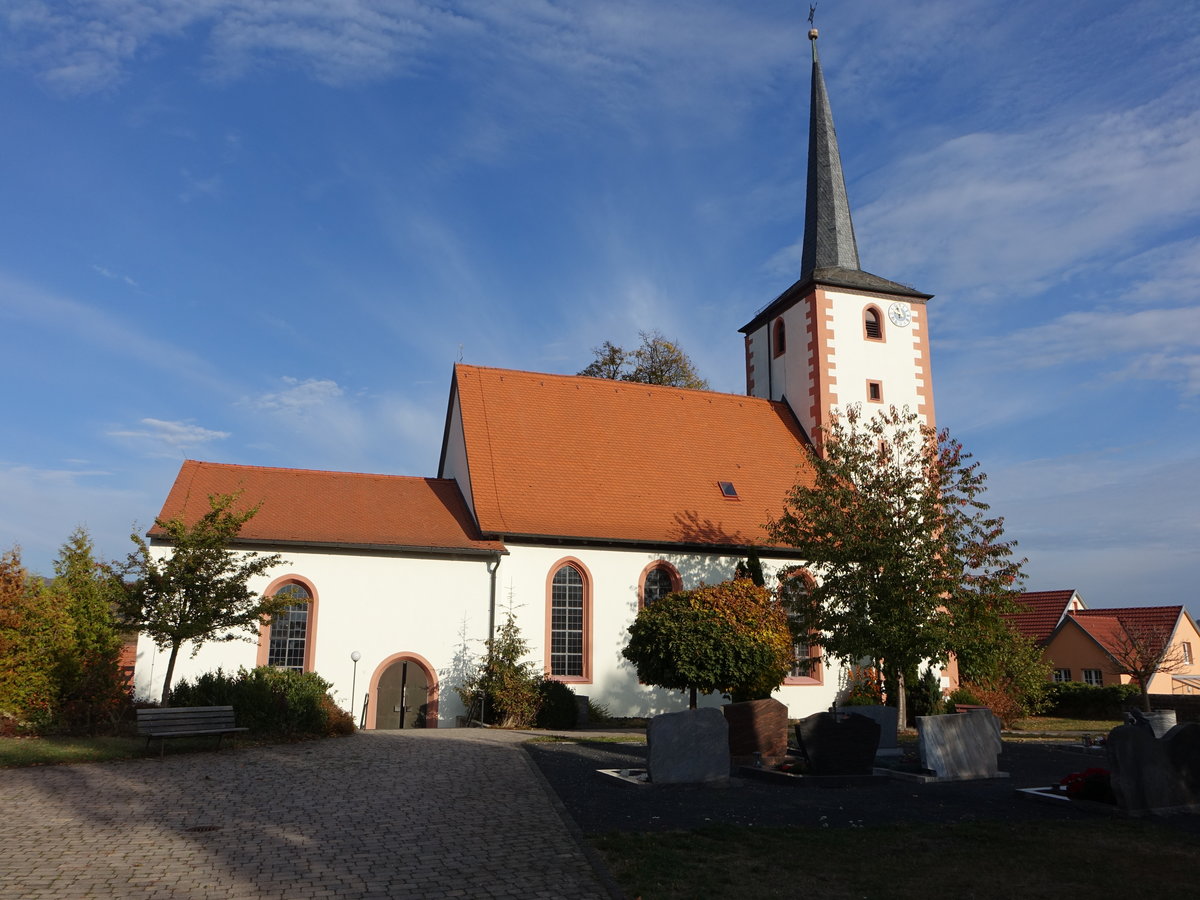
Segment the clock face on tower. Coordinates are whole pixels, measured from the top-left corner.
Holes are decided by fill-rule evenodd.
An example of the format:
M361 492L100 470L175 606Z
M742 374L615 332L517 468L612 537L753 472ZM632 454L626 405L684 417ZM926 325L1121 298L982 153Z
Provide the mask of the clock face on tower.
M911 310L907 303L899 302L893 302L888 309L888 316L893 325L900 327L906 327L910 324L912 319Z

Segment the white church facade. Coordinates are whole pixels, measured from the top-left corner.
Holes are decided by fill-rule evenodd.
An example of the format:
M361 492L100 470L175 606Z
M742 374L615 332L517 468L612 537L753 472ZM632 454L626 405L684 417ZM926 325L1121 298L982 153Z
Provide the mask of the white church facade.
M454 689L471 657L479 658L490 629L511 608L539 666L617 716L650 715L685 708L686 695L644 685L620 654L639 608L666 592L722 581L752 552L760 557L770 587L781 569L805 565L789 548L772 546L764 528L795 483L812 479L808 451L822 426L848 404L908 406L934 425L926 294L861 270L814 33L808 193L801 278L744 325L747 392L741 395L459 364L452 374L438 474L430 478L256 467L185 461L158 517L194 520L207 511L209 495L240 492L240 502L261 508L242 530L236 549L280 553L285 561L251 587L294 597L293 612L264 627L256 642L207 643L196 656L180 653L175 678L258 665L283 665L316 672L333 684L336 698L369 728L449 727L465 713ZM843 684L840 667L827 661L798 668L775 693L794 718L829 708ZM139 696L159 694L166 656L141 637L134 679ZM160 533L150 531L154 553L170 552Z

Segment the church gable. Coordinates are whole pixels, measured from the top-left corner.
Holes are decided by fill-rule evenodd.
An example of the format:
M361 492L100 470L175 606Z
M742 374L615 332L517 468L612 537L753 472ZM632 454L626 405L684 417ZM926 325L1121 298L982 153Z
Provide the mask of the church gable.
M764 522L781 512L784 495L799 481L813 483L803 432L785 404L736 395L573 376L561 376L462 365L456 366L457 399L475 514L481 530L486 534L642 543L741 546L765 543Z

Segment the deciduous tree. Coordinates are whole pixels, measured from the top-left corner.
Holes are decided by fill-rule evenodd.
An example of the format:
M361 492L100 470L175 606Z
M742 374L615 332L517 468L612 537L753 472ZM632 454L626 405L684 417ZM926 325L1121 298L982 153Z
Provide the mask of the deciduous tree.
M658 331L640 331L641 344L636 350L628 351L608 341L593 349L594 359L579 375L642 383L697 389L708 389L708 382L700 377L688 355L674 342L667 339Z
M1111 637L1107 648L1113 662L1110 670L1113 674L1130 676L1140 689L1142 709L1150 711L1149 685L1155 674L1180 672L1189 666L1182 646L1171 643L1173 627L1158 624L1138 622L1118 616L1121 628Z
M1014 557L1015 542L1003 540L1003 519L990 515L982 497L986 476L957 441L921 425L915 413L893 407L867 420L858 406L850 406L819 438L822 450L809 456L815 483L797 485L784 500L784 514L767 525L774 542L795 548L820 577L800 608L791 611L802 629L817 632L827 654L851 664L875 660L893 689L891 703L902 705L904 675L914 674L924 661L945 662L951 652L965 658L980 650L977 637L981 624L1004 626L1000 615L1011 608L1024 561Z
M630 641L621 654L636 666L638 677L644 683L690 692L690 706L695 707L697 691L726 693L736 700L766 698L781 683L793 664L792 638L786 614L781 604L764 588L745 578L670 594L641 610L629 629Z
M160 702L168 702L177 657L183 644L191 642L194 655L206 641L250 640L262 623L287 606L291 599L285 595L263 596L249 589L248 581L282 562L280 554L265 555L229 549L245 524L258 512L259 506L237 510L238 495L212 495L209 499L210 510L192 524L179 517L156 521L171 549L161 559L152 554L148 544L137 532L130 536L136 546L121 569L124 580L119 610L125 624L149 636L159 648L170 650Z

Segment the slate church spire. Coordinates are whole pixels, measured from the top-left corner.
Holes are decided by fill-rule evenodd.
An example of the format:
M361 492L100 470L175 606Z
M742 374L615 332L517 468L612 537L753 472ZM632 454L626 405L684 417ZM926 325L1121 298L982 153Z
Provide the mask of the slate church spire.
M816 269L837 268L852 270L860 270L858 253L834 123L817 50L818 31L814 28L808 32L812 48L812 67L806 209L801 272L801 280L811 277Z
M816 46L818 33L813 27L808 35L812 45L812 76L804 234L799 279L763 308L740 330L745 336L747 394L786 403L810 438L818 439L835 417L852 404L861 404L866 415L890 405L913 409L927 426L935 425L926 304L931 295L862 270L829 99Z

